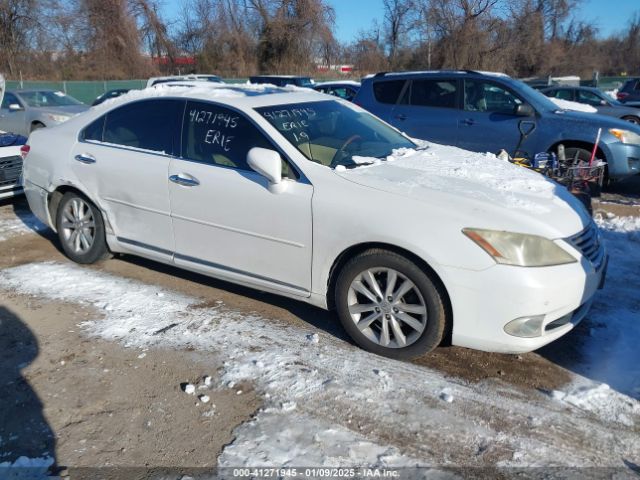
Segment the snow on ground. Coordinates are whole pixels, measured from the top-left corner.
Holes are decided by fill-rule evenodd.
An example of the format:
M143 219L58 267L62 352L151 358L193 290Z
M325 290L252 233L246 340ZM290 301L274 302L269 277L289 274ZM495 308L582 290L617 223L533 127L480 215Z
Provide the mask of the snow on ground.
M23 456L12 462L0 462L0 479L5 480L16 480L20 479L29 480L34 480L51 478L48 474L48 469L54 463L54 459L50 457L34 458L30 458Z
M571 110L581 112L592 113L596 113L597 109L590 105L561 99L552 97L548 98L553 102L560 108L566 110Z
M18 207L15 214L0 212L0 241L5 241L12 237L40 231L44 231L47 227L34 216L29 210Z
M219 386L231 387L241 382L251 382L264 398L264 405L253 419L235 429L236 440L225 449L218 460L221 466L258 465L352 465L365 463L380 466L416 465L445 466L502 465L513 466L538 465L623 466L624 461L640 464L640 405L637 400L580 376L562 392L521 391L496 379L470 384L423 367L372 355L327 335L269 319L228 310L223 304L213 308L197 308L201 300L70 264L33 263L0 271L0 288L41 297L95 306L99 311L94 319L83 324L87 333L135 347L192 348L218 354L223 363ZM619 248L632 257L612 256L611 277L624 273L633 277L608 280L612 288L625 281L630 291L640 274L622 266L624 261L637 265L640 251L626 246L628 235L638 234L634 229L623 238L607 233L605 237L613 254ZM601 315L637 310L637 303L631 296L621 295L619 305L608 304L609 289L596 301ZM613 331L624 326L620 320L595 328L611 330L611 336L637 334L637 330ZM590 364L599 364L596 352Z

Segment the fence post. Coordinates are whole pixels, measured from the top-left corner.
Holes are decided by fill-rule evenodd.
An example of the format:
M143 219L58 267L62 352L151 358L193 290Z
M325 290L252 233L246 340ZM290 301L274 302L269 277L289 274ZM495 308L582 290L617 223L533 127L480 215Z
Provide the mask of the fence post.
M67 94L66 81L63 81L63 90L65 94Z

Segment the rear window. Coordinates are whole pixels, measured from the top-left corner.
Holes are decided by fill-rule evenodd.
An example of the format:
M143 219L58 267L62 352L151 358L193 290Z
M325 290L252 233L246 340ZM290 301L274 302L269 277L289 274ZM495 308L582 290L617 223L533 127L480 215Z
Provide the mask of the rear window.
M384 81L374 82L373 88L375 99L379 102L385 104L396 104L406 82L406 80L394 80L390 81Z
M414 106L423 106L443 108L456 108L457 88L457 80L427 79L421 80L413 80L411 87L410 104Z

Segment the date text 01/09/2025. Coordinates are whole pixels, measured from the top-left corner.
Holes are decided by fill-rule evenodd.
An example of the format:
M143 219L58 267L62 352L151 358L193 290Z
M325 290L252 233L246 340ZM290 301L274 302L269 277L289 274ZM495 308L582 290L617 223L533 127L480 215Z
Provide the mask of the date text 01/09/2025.
M233 477L239 477L262 478L361 478L399 478L400 472L396 469L363 467L359 468L340 468L318 467L305 468L289 467L281 468L241 468L233 469Z

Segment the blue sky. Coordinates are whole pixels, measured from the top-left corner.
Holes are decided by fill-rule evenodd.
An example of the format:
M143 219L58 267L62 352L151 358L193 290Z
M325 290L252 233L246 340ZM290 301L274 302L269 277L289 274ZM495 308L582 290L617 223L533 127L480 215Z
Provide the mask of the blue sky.
M339 40L349 42L357 35L359 31L368 29L376 18L380 24L383 18L383 0L327 0L336 10L336 35ZM604 37L624 29L635 12L640 12L640 0L583 0L583 4L576 13L577 18L594 22L600 29L600 35Z
M359 31L369 29L375 19L382 24L383 16L383 0L327 0L334 8L336 12L336 26L335 33L338 40L342 42L350 42L355 38ZM606 36L623 30L634 13L640 12L640 0L583 0L583 4L576 13L577 19L592 21L599 27L601 36ZM168 0L165 4L168 14L173 18L179 10L178 2Z

